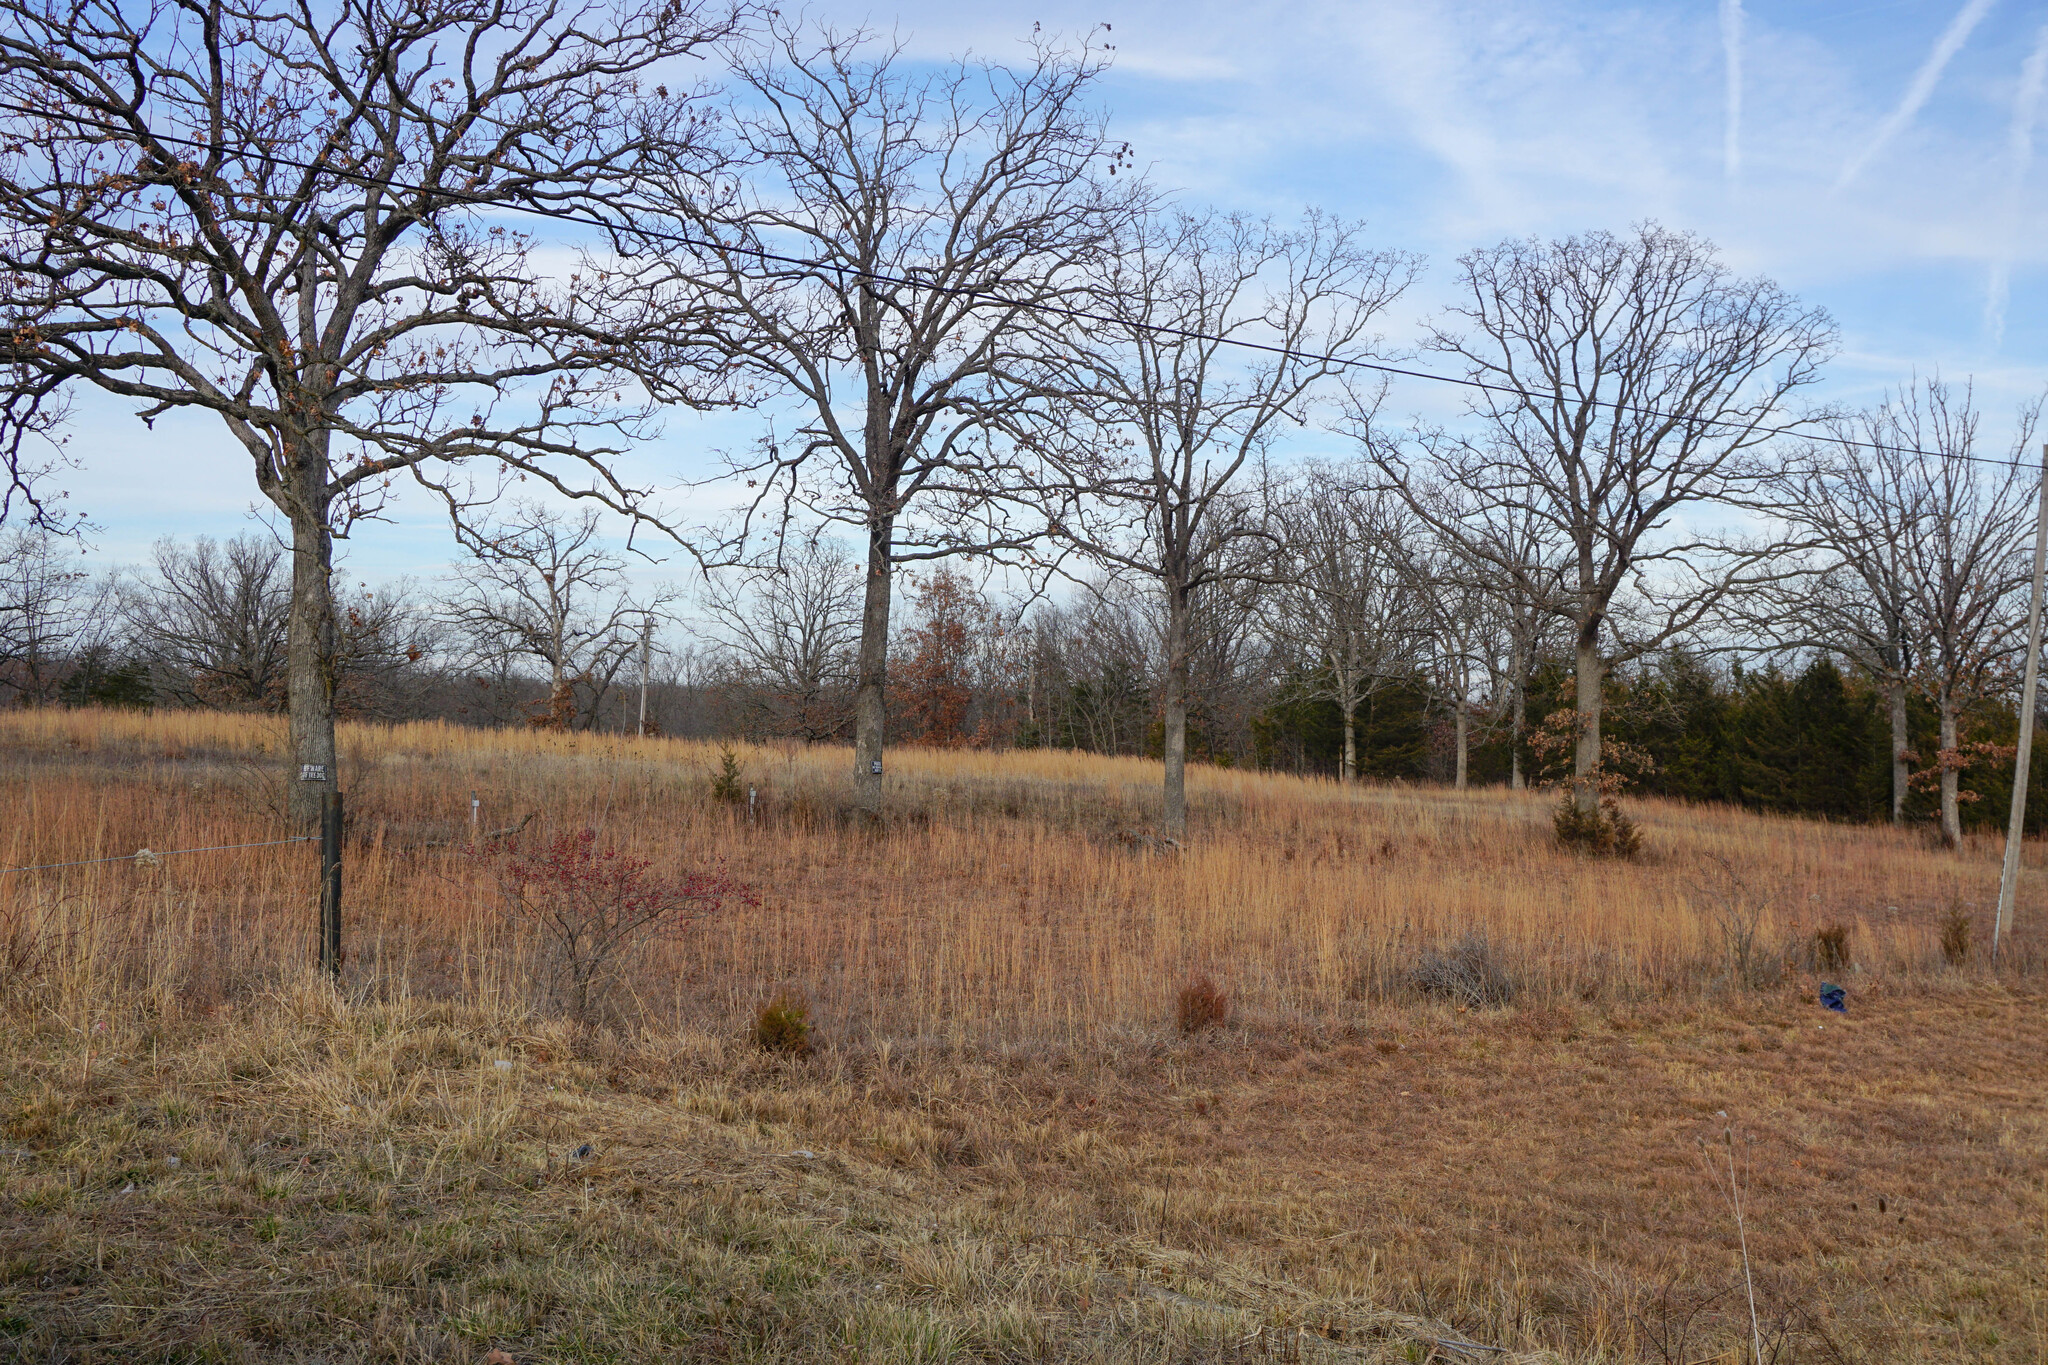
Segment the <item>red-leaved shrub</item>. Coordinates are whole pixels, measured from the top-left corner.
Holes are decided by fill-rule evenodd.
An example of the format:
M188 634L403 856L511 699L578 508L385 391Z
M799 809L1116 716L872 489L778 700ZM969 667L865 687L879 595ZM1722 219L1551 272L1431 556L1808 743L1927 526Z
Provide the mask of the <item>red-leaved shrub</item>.
M477 855L489 862L509 914L539 931L547 951L546 969L553 998L574 1017L588 1022L597 1016L619 961L649 937L683 932L691 922L734 901L752 905L760 903L751 890L715 869L662 876L653 872L651 860L630 855L586 830L558 835L524 848L515 841L489 848Z

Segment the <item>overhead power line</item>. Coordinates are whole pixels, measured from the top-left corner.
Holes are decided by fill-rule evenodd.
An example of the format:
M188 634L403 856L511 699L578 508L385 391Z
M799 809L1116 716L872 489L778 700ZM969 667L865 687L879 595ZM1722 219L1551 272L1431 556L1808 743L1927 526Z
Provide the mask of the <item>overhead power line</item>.
M948 285L856 266L778 253L762 247L713 241L645 226L626 227L596 216L493 199L476 192L404 182L265 152L258 159L276 165L398 191L436 196L458 204L520 214L703 251L739 255L804 271L970 298L981 298L1039 315L1099 323L1275 356L1529 399L1533 391L1479 379L1321 353L1159 323L1141 322L1080 308L1008 298L992 286ZM1583 405L1624 415L1750 432L1759 437L1804 436L1848 448L1964 461L2009 469L2032 466L2033 462L1960 452L1946 452L1853 439L1835 433L1816 438L1807 423L1757 426L1726 418L1696 417L1606 399L1586 398ZM63 120L96 127L114 139L140 148L142 140L121 125L67 113ZM213 143L150 131L148 142L215 152ZM53 120L51 112L9 104L0 108L16 114Z

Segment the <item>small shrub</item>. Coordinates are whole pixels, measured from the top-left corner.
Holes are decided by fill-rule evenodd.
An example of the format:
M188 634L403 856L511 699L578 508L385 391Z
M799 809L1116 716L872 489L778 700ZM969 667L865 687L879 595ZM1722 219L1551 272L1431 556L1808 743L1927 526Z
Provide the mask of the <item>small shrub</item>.
M1850 927L1837 921L1817 928L1813 935L1813 957L1816 970L1824 972L1840 971L1849 965L1849 945Z
M1192 1034L1210 1027L1220 1027L1229 1020L1230 998L1209 976L1201 975L1194 978L1181 987L1176 998L1176 1013L1178 1025L1182 1032Z
M766 1053L797 1057L809 1055L813 1046L809 1004L801 994L784 990L756 1010L754 1040L757 1047Z
M1769 903L1725 858L1711 857L1709 870L1692 884L1694 899L1719 937L1728 985L1741 989L1759 989L1778 981L1784 955L1768 952L1763 942L1763 927Z
M1944 959L1951 967L1961 967L1967 963L1972 949L1972 922L1968 912L1960 903L1951 906L1941 922L1940 945Z
M1641 849L1643 835L1635 822L1621 811L1617 800L1611 795L1603 796L1592 812L1581 812L1571 791L1567 789L1555 813L1553 827L1560 844L1573 851L1592 856L1631 858Z
M1425 952L1410 976L1411 985L1424 995L1453 1001L1471 1008L1498 1007L1512 1003L1516 987L1483 933L1471 932L1447 950L1432 949Z
M721 751L721 770L712 776L711 793L715 800L729 804L740 804L746 799L746 792L743 768L735 752L728 747Z
M487 845L472 856L491 867L510 916L538 930L545 947L543 965L556 999L579 1021L594 1022L619 964L651 936L682 933L696 919L719 910L729 900L759 904L751 890L716 871L691 872L672 877L653 874L651 860L630 856L587 829L542 841L531 851L522 850L516 837Z

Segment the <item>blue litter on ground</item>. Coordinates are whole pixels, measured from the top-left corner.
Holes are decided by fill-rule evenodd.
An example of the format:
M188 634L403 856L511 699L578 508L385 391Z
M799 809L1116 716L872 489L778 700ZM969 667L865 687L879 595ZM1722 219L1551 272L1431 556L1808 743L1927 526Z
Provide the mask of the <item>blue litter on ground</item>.
M1835 1012L1846 1013L1846 991L1844 987L1829 983L1822 983L1819 992L1819 1001L1826 1008Z

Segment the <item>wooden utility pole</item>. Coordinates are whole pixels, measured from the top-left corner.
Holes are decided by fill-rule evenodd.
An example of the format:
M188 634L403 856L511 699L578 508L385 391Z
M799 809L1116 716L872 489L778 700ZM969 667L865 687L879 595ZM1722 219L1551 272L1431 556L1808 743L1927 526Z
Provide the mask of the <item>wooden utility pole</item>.
M647 712L649 677L651 665L651 641L652 617L650 612L644 616L641 646L641 669L638 726L638 736L645 737L647 733Z
M2042 473L2028 625L2026 661L2024 670L2011 809L1993 932L1992 958L1995 964L2012 916L2021 855L2040 660L2044 586L2044 576L2048 576L2048 443L2042 445Z

